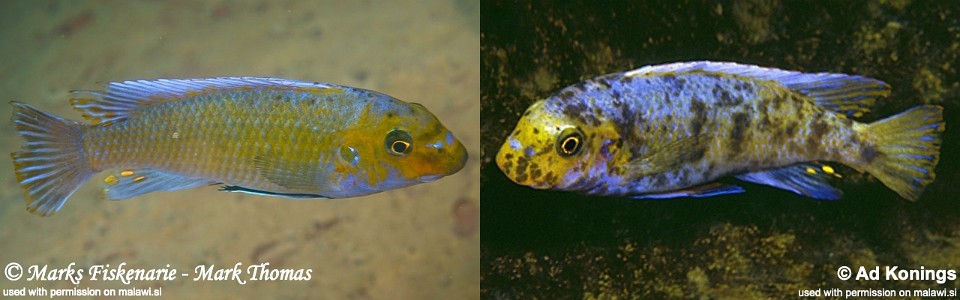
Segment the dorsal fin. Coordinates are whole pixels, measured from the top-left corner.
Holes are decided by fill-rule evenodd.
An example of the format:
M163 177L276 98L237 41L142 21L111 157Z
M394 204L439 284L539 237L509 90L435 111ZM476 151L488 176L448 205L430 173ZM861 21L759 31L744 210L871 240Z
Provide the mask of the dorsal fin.
M77 95L70 100L71 105L77 110L83 113L85 118L96 124L112 122L123 119L132 111L160 103L180 100L203 93L208 92L239 88L256 88L319 90L340 87L331 84L316 82L305 82L276 78L254 77L221 77L219 78L191 79L167 79L126 81L109 83L105 92L80 90L71 92Z
M817 104L829 110L844 114L848 116L857 117L868 112L878 97L887 97L890 92L890 86L885 82L861 76L836 73L807 73L726 62L697 61L648 66L625 73L624 76L629 77L651 75L655 73L679 73L699 71L713 73L719 73L759 79L776 81L789 89L797 91L809 97Z

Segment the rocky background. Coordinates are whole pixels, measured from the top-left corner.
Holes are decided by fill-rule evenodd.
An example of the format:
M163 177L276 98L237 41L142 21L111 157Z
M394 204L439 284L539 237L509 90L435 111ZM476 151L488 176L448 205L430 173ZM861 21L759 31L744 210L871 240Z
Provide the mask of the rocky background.
M960 170L960 77L956 74L960 55L960 13L952 3L941 1L733 1L483 1L481 7L481 131L482 135L481 196L482 202L481 293L484 298L735 298L739 299L796 297L799 289L958 288L960 280L941 284L930 281L840 281L836 275L839 266L898 266L902 269L960 269L960 203L957 199ZM725 179L745 186L746 194L702 199L677 199L666 201L638 201L534 190L513 184L497 169L493 157L527 106L566 86L597 75L634 69L640 66L690 60L728 61L809 72L837 72L858 74L886 81L894 88L891 97L882 100L859 121L871 122L924 103L943 105L947 125L936 180L917 203L905 201L871 177L842 166L834 166L845 177L834 184L846 193L839 202L814 201L772 188Z

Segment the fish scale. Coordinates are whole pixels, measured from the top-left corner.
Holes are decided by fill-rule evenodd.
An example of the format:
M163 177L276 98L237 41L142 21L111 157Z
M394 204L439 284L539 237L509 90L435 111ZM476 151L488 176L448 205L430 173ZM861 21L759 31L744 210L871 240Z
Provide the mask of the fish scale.
M648 66L633 71L604 75L562 89L553 96L535 103L527 110L497 154L497 166L514 182L536 188L572 191L595 195L625 195L637 198L701 197L743 192L739 186L710 183L717 178L733 175L742 180L773 186L818 199L837 199L843 193L827 184L828 173L808 171L823 169L816 165L821 161L837 162L871 174L906 199L915 200L935 177L933 171L939 159L939 148L944 125L941 106L919 106L898 115L870 124L857 123L848 118L865 114L879 97L888 97L890 86L880 81L860 76L831 73L804 73L730 63L704 61Z
M377 92L332 84L271 78L231 77L227 78L142 80L109 83L106 92L80 91L70 103L94 124L85 125L42 112L22 103L13 102L19 132L28 144L23 150L12 154L18 180L24 189L30 211L46 216L57 211L75 190L92 175L104 170L115 170L104 182L104 194L111 199L126 199L154 191L170 191L217 183L223 184L226 191L293 198L338 198L360 196L435 180L459 171L466 162L466 149L423 105L404 102ZM58 169L38 170L35 165L57 163ZM56 177L69 175L69 181L55 183Z

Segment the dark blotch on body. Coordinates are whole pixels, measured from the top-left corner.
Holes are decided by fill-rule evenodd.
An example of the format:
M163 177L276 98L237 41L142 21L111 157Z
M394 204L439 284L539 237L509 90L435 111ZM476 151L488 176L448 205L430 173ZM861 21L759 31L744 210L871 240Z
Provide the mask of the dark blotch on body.
M666 85L676 91L682 90L684 89L687 82L688 81L684 78L679 78L674 75L664 75L662 78L665 84Z
M771 105L774 111L776 111L780 110L785 101L791 101L794 103L798 102L797 95L793 93L788 94L790 95L782 95L778 94L778 97L771 99Z
M760 120L758 124L758 129L762 131L766 131L767 130L771 127L772 123L769 118L769 114L765 111L767 110L762 110L761 112L761 116Z
M528 166L528 158L524 156L522 156L517 158L517 165L515 171L515 176L517 176L518 177L518 181L524 181L526 178L526 170ZM521 176L525 179L519 179Z
M506 161L505 163L504 161L503 169L507 172L509 173L512 168L513 164L512 161Z
M860 155L862 160L867 164L872 163L877 157L882 154L872 145L867 144L861 147Z
M811 135L807 137L807 145L808 149L811 153L816 151L819 147L825 135L829 133L830 128L826 122L821 119L822 114L818 112L818 113L814 115L814 120L811 126Z
M559 97L565 102L569 102L572 98L573 100L574 92L569 90L565 90L561 92L560 91Z
M693 136L699 136L704 125L707 119L706 112L706 107L705 103L696 99L692 99L690 106L690 110L693 114L693 118L690 124L691 128L691 132Z
M604 77L603 79L596 80L597 85L601 87L601 88L605 90L611 88L611 86Z
M621 94L619 93L620 92L615 90L611 92L612 102L612 103L615 107L619 107L623 105L623 103L621 99Z
M745 91L749 89L749 88L748 84L742 81L737 81L735 85L734 84L734 89L738 91Z
M553 184L556 181L557 177L554 172L549 172L545 175L544 179L544 183L545 182Z
M530 167L530 176L532 179L536 179L541 177L542 174L537 164L531 164Z
M791 137L795 135L797 128L798 125L797 122L791 122L785 126L785 130L784 133L789 137Z
M653 178L653 182L655 187L663 187L667 185L668 181L668 179L665 173L662 173L657 175Z
M525 173L521 174L518 174L516 178L518 182L523 182L527 180L527 174Z
M564 106L563 113L567 117L572 119L577 120L581 123L586 124L593 126L597 126L600 124L599 120L594 115L590 114L590 111L586 104L582 102L576 103L570 103Z
M634 146L640 144L640 137L638 136L637 129L639 125L646 122L644 115L641 111L634 112L629 105L622 105L620 108L621 116L615 120L617 126L616 130L622 139L636 151L640 148Z
M746 113L739 112L732 115L733 123L733 127L730 133L730 156L736 156L741 152L743 143L745 139L744 136L748 126L750 125L749 119Z
M743 99L739 97L735 97L724 87L719 84L715 84L712 91L714 95L719 101L721 107L728 107L740 105L743 101Z

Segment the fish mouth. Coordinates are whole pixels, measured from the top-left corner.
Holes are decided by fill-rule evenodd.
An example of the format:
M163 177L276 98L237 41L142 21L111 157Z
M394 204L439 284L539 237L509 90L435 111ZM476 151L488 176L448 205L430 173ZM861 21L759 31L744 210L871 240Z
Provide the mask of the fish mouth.
M445 175L440 174L436 174L434 175L428 175L420 176L417 180L421 182L422 183L426 183L435 181L444 176Z

